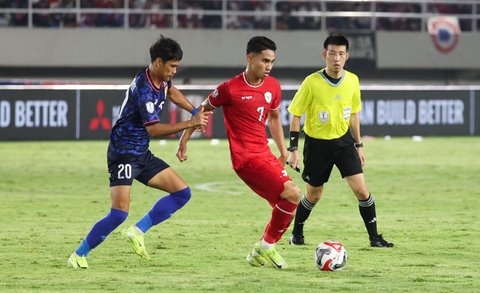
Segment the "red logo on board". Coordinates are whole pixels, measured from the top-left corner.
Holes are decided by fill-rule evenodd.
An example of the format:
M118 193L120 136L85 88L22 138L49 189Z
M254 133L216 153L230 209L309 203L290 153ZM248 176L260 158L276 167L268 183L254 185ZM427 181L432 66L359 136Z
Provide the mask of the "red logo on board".
M100 126L104 130L110 130L111 128L111 124L109 119L103 116L104 115L105 107L104 103L102 99L98 99L96 107L97 117L92 118L89 125L89 130L94 131L94 130L98 130Z

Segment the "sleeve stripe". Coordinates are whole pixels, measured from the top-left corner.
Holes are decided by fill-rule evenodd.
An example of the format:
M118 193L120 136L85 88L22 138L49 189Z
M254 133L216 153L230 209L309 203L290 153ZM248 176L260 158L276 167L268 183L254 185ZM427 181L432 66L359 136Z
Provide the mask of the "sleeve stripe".
M157 120L147 121L149 122L144 122L144 125L148 125L153 124L160 121L160 119L155 119Z

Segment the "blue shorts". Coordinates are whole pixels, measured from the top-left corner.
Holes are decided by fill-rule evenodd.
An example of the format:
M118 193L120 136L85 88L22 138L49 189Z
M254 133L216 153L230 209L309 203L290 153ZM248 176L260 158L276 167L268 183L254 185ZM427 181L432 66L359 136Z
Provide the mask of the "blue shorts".
M119 154L110 150L109 150L107 155L108 163L108 171L110 175L109 179L110 183L110 187L122 185L132 185L134 178L146 185L151 178L165 169L170 167L166 162L156 157L148 150L145 154L139 155L127 155Z

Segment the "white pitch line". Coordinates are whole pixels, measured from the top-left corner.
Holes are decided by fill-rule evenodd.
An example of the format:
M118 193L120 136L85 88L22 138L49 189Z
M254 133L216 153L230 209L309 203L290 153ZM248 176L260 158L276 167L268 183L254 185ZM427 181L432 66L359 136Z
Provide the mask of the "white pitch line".
M195 185L194 187L200 190L208 192L212 192L219 193L235 195L236 194L240 194L240 192L232 191L227 191L220 189L218 189L219 186L228 185L232 186L235 183L231 181L219 181L215 182L211 182L200 184Z

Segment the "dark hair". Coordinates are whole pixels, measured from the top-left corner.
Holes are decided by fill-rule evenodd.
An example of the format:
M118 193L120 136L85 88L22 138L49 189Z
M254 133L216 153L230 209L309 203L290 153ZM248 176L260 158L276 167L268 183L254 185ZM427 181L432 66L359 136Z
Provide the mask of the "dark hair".
M329 45L335 45L342 46L342 45L346 46L346 50L348 51L349 47L349 43L347 39L344 35L340 34L331 34L325 39L324 44L324 48L325 50L328 46Z
M162 59L163 62L166 62L170 60L181 60L183 56L183 52L179 44L174 40L169 38L165 38L162 34L159 39L150 47L150 52L151 62L155 61L158 58Z
M266 37L262 36L255 36L250 39L247 44L246 53L247 55L251 53L255 53L253 54L259 53L264 50L271 50L275 51L276 49L276 45L273 41Z

